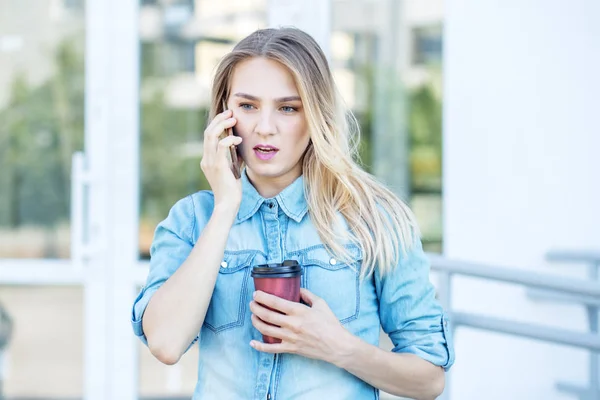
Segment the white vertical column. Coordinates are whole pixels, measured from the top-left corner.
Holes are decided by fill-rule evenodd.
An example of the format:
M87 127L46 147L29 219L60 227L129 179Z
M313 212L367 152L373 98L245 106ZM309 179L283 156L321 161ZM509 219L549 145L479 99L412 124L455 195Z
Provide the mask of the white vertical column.
M88 0L86 7L86 118L85 147L87 166L90 174L89 215L90 254L84 266L85 284L85 400L121 399L130 400L137 398L137 363L136 342L129 325L131 304L135 293L133 271L138 259L139 118L138 113L139 78L138 3L113 0Z
M311 35L319 44L328 58L330 58L331 24L331 0L306 0L302 1L292 0L269 0L268 7L268 27L293 26L303 30Z
M549 273L585 277L585 267L570 265L546 265L544 254L554 247L577 249L600 247L600 120L598 116L600 108L600 26L597 21L600 10L600 1L576 0L565 2L538 0L477 1L451 0L446 3L444 66L444 243L447 256ZM570 398L554 389L559 380L583 385L588 379L588 353L581 350L458 327L456 334L457 362L452 372L451 399L521 400ZM583 307L579 305L535 302L528 299L522 288L476 280L456 278L452 301L457 309L580 331L588 330Z
M101 176L100 171L105 170L103 155L108 151L106 142L109 130L108 116L109 110L109 94L108 85L109 53L110 45L107 31L110 2L101 0L88 0L86 4L85 92L85 163L89 173L93 170L95 175L90 181L88 210L89 236L89 244L96 248L83 262L84 278L84 400L103 400L107 398L107 370L108 344L106 328L107 324L107 306L105 269L107 262L103 255L107 254L107 211L105 206L106 176Z
M139 1L124 2L120 0L112 0L111 37L112 44L111 81L111 112L109 153L105 155L108 162L109 189L106 193L110 212L110 257L108 267L108 294L109 302L108 333L111 346L109 350L110 391L108 398L115 399L132 400L137 398L138 381L137 376L138 365L137 348L139 341L134 337L130 323L131 307L136 291L132 273L139 257L139 188L140 182L139 161L140 157L139 102L139 56L138 11Z

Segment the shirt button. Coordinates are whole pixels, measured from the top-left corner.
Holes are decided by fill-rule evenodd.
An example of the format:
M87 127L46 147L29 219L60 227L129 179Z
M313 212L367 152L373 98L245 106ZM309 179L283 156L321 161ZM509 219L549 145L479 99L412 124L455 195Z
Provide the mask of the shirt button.
M221 264L222 269L223 268L227 268L228 266L227 262L223 261Z
M336 265L337 263L336 259L332 258L331 258L329 262L331 265Z

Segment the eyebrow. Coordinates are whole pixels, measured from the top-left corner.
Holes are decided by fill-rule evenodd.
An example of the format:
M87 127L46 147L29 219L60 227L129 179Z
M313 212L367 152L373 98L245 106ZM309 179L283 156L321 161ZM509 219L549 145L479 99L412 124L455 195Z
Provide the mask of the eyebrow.
M295 101L301 101L301 100L300 96L289 96L285 97L277 98L274 101L279 103ZM249 94L243 93L237 93L233 96L244 98L253 101L260 101L260 98Z

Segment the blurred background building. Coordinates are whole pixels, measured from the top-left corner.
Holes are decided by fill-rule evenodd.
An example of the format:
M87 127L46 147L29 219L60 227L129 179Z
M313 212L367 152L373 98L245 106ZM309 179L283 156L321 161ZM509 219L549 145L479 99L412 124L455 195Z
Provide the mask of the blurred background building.
M598 185L600 130L597 114L600 89L600 4L592 0L578 0L565 4L536 0L502 2L443 0L142 0L137 4L115 0L0 0L0 305L12 319L12 335L0 361L0 393L11 399L79 399L189 398L196 382L197 350L192 348L176 366L163 366L132 336L128 310L145 277L154 228L177 200L209 186L199 169L212 75L220 58L239 40L258 28L292 24L311 32L327 52L341 94L361 123L361 160L366 168L386 182L413 207L421 226L426 250L462 259L587 279L584 269L562 265L550 269L544 257L551 248L600 248L600 189ZM456 333L457 359L447 392L455 399L578 399L554 388L557 380L585 386L589 378L587 351L459 327ZM583 331L587 329L583 306L534 301L524 290L465 278L456 282L452 299L455 308Z

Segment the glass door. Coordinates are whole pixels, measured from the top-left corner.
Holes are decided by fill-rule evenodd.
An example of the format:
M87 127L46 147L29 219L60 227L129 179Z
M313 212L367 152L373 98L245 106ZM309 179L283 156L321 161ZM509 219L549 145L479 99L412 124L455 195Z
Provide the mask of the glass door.
M81 398L84 391L84 377L82 371L84 348L83 344L84 294L82 268L74 263L72 256L74 249L71 237L79 218L71 212L72 153L83 150L84 135L85 57L85 2L2 0L0 18L0 398Z
M112 0L54 0L32 1L0 0L0 141L0 364L0 394L12 398L83 398L87 400L136 399L136 347L129 323L129 309L135 295L135 273L138 260L138 179L139 171L138 110L138 60L137 3Z

